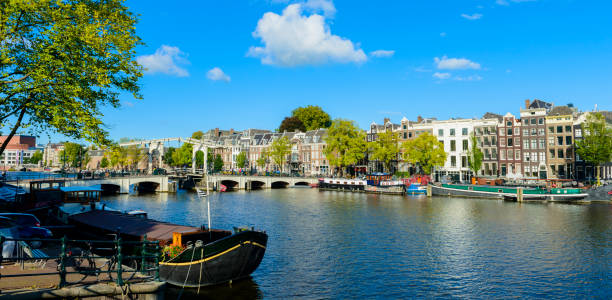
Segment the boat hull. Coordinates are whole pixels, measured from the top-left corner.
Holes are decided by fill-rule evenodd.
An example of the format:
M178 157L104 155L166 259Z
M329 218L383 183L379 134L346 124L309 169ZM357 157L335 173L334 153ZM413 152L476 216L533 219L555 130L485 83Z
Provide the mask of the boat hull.
M485 188L488 190L476 190L483 187L473 186L463 186L463 189L442 186L430 185L432 190L432 195L439 196L454 196L476 198L499 199L515 201L517 200L517 187L505 187ZM540 193L524 190L523 201L551 201L566 202L579 201L587 197L589 194L581 193L572 193L568 194L558 193ZM490 189L497 189L497 191L493 191Z
M159 270L161 279L173 285L183 287L199 287L219 284L247 277L257 269L264 256L267 244L267 235L262 232L247 230L213 242L205 245L197 245L185 250L175 258L167 262L160 262Z

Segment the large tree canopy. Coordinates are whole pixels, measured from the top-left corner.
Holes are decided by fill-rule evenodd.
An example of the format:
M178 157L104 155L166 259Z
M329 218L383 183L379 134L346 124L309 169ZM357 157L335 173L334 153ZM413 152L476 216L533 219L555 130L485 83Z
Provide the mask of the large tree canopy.
M427 174L431 174L433 167L444 165L447 155L444 150L443 144L439 141L428 131L414 139L406 141L401 145L404 150L404 158L412 164L419 164L423 173Z
M332 123L328 131L328 136L325 138L326 146L323 151L324 154L328 160L330 165L340 168L343 176L344 171L344 167L355 164L365 156L366 144L366 139L365 132L358 128L357 124L353 121L350 120L336 119Z
M399 138L399 134L395 132L390 131L386 131L378 134L376 141L368 142L371 153L370 159L377 160L383 162L386 170L391 171L391 162L398 159L398 154L400 151Z
M301 120L307 130L314 130L322 128L326 128L330 127L332 122L330 117L321 107L309 105L305 107L298 107L292 111L292 117L296 117Z
M576 153L585 161L596 166L599 166L604 163L609 162L612 158L612 129L610 129L606 123L605 118L601 113L590 113L587 117L586 122L582 124L582 139L576 139ZM597 168L597 175L598 181L600 176L600 168Z
M0 128L10 129L9 138L0 147L0 155L19 127L26 127L32 132L51 130L75 139L83 139L99 144L109 143L102 119L101 107L108 105L116 108L120 106L119 92L127 92L140 99L138 80L142 75L142 69L135 61L135 47L141 43L135 32L136 16L127 9L121 0L75 0L71 1L39 0L16 0L12 1L0 1Z
M295 117L284 117L286 118L282 121L280 126L278 130L281 133L286 131L288 132L292 132L296 130L303 132L307 131L306 130L306 126L305 128L304 124L299 118Z

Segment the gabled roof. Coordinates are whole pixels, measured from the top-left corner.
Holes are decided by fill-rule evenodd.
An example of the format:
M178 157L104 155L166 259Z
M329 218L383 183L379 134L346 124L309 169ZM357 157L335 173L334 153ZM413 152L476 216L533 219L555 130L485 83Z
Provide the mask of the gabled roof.
M529 109L539 108L543 108L550 109L552 106L552 104L538 99L536 99L529 105Z
M565 115L572 115L574 111L569 107L567 106L556 106L552 108L548 115L554 116Z

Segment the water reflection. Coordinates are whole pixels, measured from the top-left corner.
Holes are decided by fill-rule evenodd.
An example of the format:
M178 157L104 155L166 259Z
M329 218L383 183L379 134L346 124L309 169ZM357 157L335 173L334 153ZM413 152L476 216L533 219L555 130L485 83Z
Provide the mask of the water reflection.
M213 300L220 299L218 300L234 299L238 300L247 299L263 299L263 295L256 282L250 277L245 279L234 282L230 285L229 283L221 285L207 287L198 289L194 288L187 288L183 289L179 287L168 286L166 292L166 299L204 299Z
M260 267L253 274L253 287L247 284L238 289L236 282L228 292L240 297L243 288L245 297L284 298L344 298L475 297L487 298L510 297L603 297L612 294L612 285L608 280L612 275L612 204L576 205L552 204L526 204L489 200L409 197L333 192L318 192L315 188L223 193L211 197L213 227L229 229L233 226L252 226L266 230L269 235L268 249ZM198 226L206 222L206 204L191 193L182 191L176 194L118 196L104 199L110 206L123 210L139 208L147 211L152 218L178 223Z

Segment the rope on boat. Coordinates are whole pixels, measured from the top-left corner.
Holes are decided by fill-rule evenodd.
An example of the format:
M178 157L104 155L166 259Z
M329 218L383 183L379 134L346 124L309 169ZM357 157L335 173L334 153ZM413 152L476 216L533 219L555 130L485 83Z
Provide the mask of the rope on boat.
M182 286L179 296L178 295L177 300L181 298L183 292L186 285L192 264L195 252L195 247L196 246L192 245L192 250L193 248L191 260L188 269L184 283Z
M197 294L199 294L200 289L201 285L202 273L202 269L204 261L203 260L200 264L200 274L198 284ZM202 246L201 251L201 258L203 258L204 257L203 250L204 249Z

